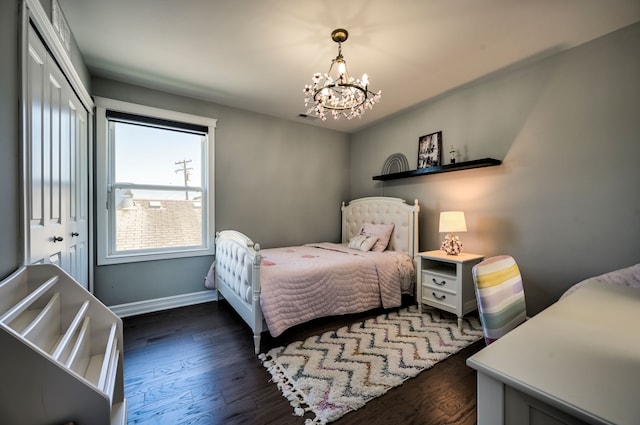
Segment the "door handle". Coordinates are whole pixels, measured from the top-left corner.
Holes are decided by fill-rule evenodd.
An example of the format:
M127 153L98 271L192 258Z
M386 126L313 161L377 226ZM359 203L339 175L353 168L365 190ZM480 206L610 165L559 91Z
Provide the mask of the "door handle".
M77 232L72 232L71 235L73 237L79 236L79 233Z
M53 240L54 244L56 242L61 242L63 241L63 237L55 236L53 236Z

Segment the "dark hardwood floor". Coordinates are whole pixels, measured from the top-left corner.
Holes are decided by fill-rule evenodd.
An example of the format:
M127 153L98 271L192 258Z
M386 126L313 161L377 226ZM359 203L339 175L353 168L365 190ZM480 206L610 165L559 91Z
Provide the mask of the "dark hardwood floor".
M255 424L302 425L311 413L302 418L293 415L293 411L253 352L253 342L249 328L224 300L144 315L124 319L124 360L125 394L128 401L128 424ZM338 425L355 424L451 424L470 425L476 423L476 374L465 363L466 358L484 347L484 342L478 341L457 354L443 361L381 397L370 401L364 408L346 415L332 424ZM381 313L376 311L370 313L319 320L297 327L274 339L267 334L263 335L262 351L351 323Z

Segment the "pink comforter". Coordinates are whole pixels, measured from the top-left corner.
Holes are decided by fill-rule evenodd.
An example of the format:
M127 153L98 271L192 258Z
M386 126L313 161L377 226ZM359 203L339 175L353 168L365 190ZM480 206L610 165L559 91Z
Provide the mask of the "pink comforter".
M347 248L338 244L323 243L310 245L260 250L262 257L261 270L261 306L265 320L272 336L276 337L292 326L320 317L361 312L382 306L386 308L398 307L401 303L401 294L400 283L404 276L407 258L411 264L411 258L405 254L386 252L362 252Z

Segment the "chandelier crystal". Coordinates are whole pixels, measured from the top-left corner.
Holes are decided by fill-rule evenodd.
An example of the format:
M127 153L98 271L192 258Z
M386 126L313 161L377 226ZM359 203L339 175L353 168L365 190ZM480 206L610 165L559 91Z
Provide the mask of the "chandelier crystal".
M333 41L338 43L338 55L332 61L327 74L316 73L313 75L312 84L305 85L304 91L305 95L305 105L309 108L306 114L315 114L324 121L329 110L334 119L346 118L350 120L355 117L361 118L365 111L372 108L374 104L379 102L381 95L381 91L374 93L368 89L369 79L366 73L361 78L357 79L349 75L346 62L341 51L341 43L347 40L348 32L344 29L337 29L332 32L331 37Z

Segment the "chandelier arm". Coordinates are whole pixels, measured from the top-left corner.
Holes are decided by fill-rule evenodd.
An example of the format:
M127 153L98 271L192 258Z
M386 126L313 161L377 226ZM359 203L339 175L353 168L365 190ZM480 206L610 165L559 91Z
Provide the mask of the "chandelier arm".
M347 110L356 108L364 104L367 100L369 98L368 93L375 94L358 85L350 83L342 83L340 84L334 83L332 84L326 85L314 91L313 101L317 103L320 102L324 108L334 110ZM361 95L357 96L354 93L351 98L359 100L356 102L351 101L348 105L339 106L340 103L344 104L344 102L337 102L337 105L332 105L323 101L317 97L328 90L332 90L336 93L342 94L340 89L355 89Z

